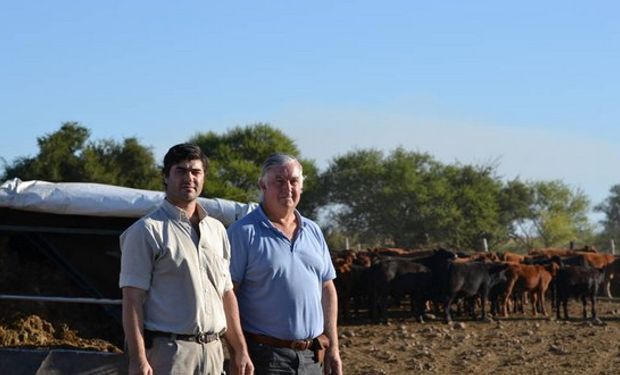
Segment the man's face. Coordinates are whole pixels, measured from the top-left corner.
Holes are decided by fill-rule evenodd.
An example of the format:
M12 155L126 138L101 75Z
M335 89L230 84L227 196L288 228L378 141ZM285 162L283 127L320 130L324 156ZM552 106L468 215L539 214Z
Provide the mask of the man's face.
M202 191L204 183L204 170L202 161L199 159L183 161L173 165L170 169L168 176L165 176L166 188L166 195L169 201L176 205L181 206L185 204L190 203L198 198Z
M295 208L299 202L302 190L302 178L301 171L297 163L291 162L281 166L274 167L269 171L264 180L259 184L264 197L265 204L289 208Z

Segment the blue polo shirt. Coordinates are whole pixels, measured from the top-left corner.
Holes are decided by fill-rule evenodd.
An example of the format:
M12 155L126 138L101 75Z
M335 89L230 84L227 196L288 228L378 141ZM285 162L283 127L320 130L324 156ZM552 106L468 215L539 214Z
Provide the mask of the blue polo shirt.
M247 332L266 335L282 339L295 340L312 338L321 334L324 329L323 311L321 302L323 282L334 279L336 275L327 245L320 229L317 224L295 212L301 225L292 241L285 237L268 219L261 206L228 227L228 234L231 246L231 258L230 269L232 281L239 284L237 294L242 328Z

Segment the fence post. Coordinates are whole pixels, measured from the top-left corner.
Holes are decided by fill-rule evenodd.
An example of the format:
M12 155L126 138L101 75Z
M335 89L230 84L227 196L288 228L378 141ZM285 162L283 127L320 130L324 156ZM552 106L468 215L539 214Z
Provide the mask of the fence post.
M611 239L610 242L611 251L612 255L616 255L615 243L613 239Z
M487 239L484 236L483 241L483 245L484 251L488 253L489 250L488 247Z

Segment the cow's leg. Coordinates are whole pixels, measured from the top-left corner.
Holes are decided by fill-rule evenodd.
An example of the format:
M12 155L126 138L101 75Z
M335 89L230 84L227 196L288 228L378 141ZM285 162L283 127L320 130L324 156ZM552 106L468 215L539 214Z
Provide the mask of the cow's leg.
M380 323L382 315L382 307L386 300L383 296L387 293L380 284L375 286L373 286L373 290L371 290L371 294L368 301L369 309L369 313L371 320L375 323Z
M387 289L384 294L381 296L380 303L380 322L383 323L387 323L387 310L389 306L389 292Z
M353 301L354 309L353 307L354 313L356 318L359 318L360 297L356 295L353 297Z
M582 302L582 308L583 320L586 320L587 318L587 297L585 294L581 296Z
M342 300L342 314L343 318L346 322L350 320L350 294L345 292L343 297Z
M537 315L537 306L536 308L537 300L537 292L530 291L529 293L530 295L530 301L532 308L532 316L536 317Z
M557 293L556 282L555 278L552 278L552 279L549 286L551 288L551 292L552 304L551 302L552 309L551 314L553 314L555 308L555 304L554 302L557 297Z
M502 306L502 314L504 317L508 317L509 302L510 296L511 295L507 294L503 297Z
M467 297L467 301L466 305L470 316L474 321L476 319L476 315L475 311L478 298L475 296L471 296L473 297Z
M455 294L452 294L448 296L444 304L444 308L445 320L446 323L450 323L452 320L451 314L450 311L453 300L455 296L453 295Z
M591 305L591 307L592 319L596 321L598 318L596 310L596 300L597 298L596 293L590 293Z
M524 307L527 303L527 296L526 291L520 290L522 291L514 292L512 298L513 302L513 308L512 310L514 314L519 313L524 314Z
M544 291L541 290L540 292L540 296L539 301L541 307L541 311L543 315L543 316L547 317L548 315L546 310L545 301Z
M568 306L567 308L568 303L568 299L565 295L565 297L563 297L563 307L565 320L569 321Z
M493 317L495 317L498 313L498 303L497 296L494 292L489 298L490 306L490 312Z
M583 319L584 320L588 319L588 296L586 296L585 294L581 296L581 305L582 309Z
M415 303L414 301L411 302L415 304L415 310L416 310L415 314L417 319L419 323L424 323L424 315L426 302L424 298L422 296L418 295L415 299Z
M514 286L517 280L516 278L513 278L509 280L508 279L507 283L504 296L503 297L503 315L504 317L508 317L508 313L509 299L512 297L513 291Z
M485 310L486 302L488 295L488 291L484 290L480 297L481 301L481 320L483 320L487 319Z

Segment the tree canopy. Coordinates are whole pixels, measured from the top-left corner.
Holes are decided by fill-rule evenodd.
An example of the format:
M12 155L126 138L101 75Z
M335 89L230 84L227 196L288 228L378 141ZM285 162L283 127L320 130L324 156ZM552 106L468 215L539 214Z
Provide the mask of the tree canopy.
M441 244L460 247L481 248L482 238L498 237L505 231L499 222L501 184L493 175L493 168L485 167L444 165L427 154L407 151L398 147L386 157L378 150L360 150L348 153L333 160L326 172L320 176L326 192L326 203L338 207L334 212L335 220L343 231L353 234L371 244L392 243L399 246L428 246L434 244Z
M620 184L616 184L611 187L609 191L609 196L601 203L595 206L595 211L602 213L606 216L601 222L603 228L602 235L608 239L613 239L617 244L620 237Z
M591 239L594 229L588 221L587 213L590 205L589 200L581 190L572 188L561 181L555 180L551 181L537 181L529 182L523 189L530 193L522 193L528 197L523 200L528 203L528 207L522 207L527 213L515 221L517 226L513 233L514 238L527 248L542 246L546 247L569 243L578 239Z
M351 239L365 246L390 244L407 247L424 247L442 245L467 249L481 249L483 237L492 248L514 243L523 248L539 246L564 246L570 241L593 239L594 229L588 220L589 201L581 190L572 188L561 181L505 181L496 175L496 166L449 164L441 163L428 154L398 148L387 153L374 149L358 149L332 159L325 171L320 172L313 161L302 158L294 141L281 131L268 124L257 123L218 134L213 132L198 133L188 141L199 145L211 160L205 184L205 195L245 202L261 200L257 183L263 162L272 152L282 152L298 157L304 168L304 191L299 209L304 215L320 218L330 240L340 241ZM40 179L56 182L96 182L138 188L159 190L163 187L160 169L155 162L151 149L140 144L136 138L126 138L120 142L110 139L90 141L90 130L75 122L64 122L58 131L37 138L39 150L36 156L19 158L12 164L5 167L3 179L18 177L24 180ZM610 196L594 209L605 214L603 235L616 239L620 234L620 184L610 188Z
M122 143L118 143L111 139L89 142L90 130L75 122L64 122L58 131L37 138L39 153L33 157L21 157L12 165L7 166L4 173L3 180L16 177L25 180L44 180L54 182L93 182L145 189L161 189L162 185L161 175L156 165L152 151L147 147L140 145L136 138L126 138Z

